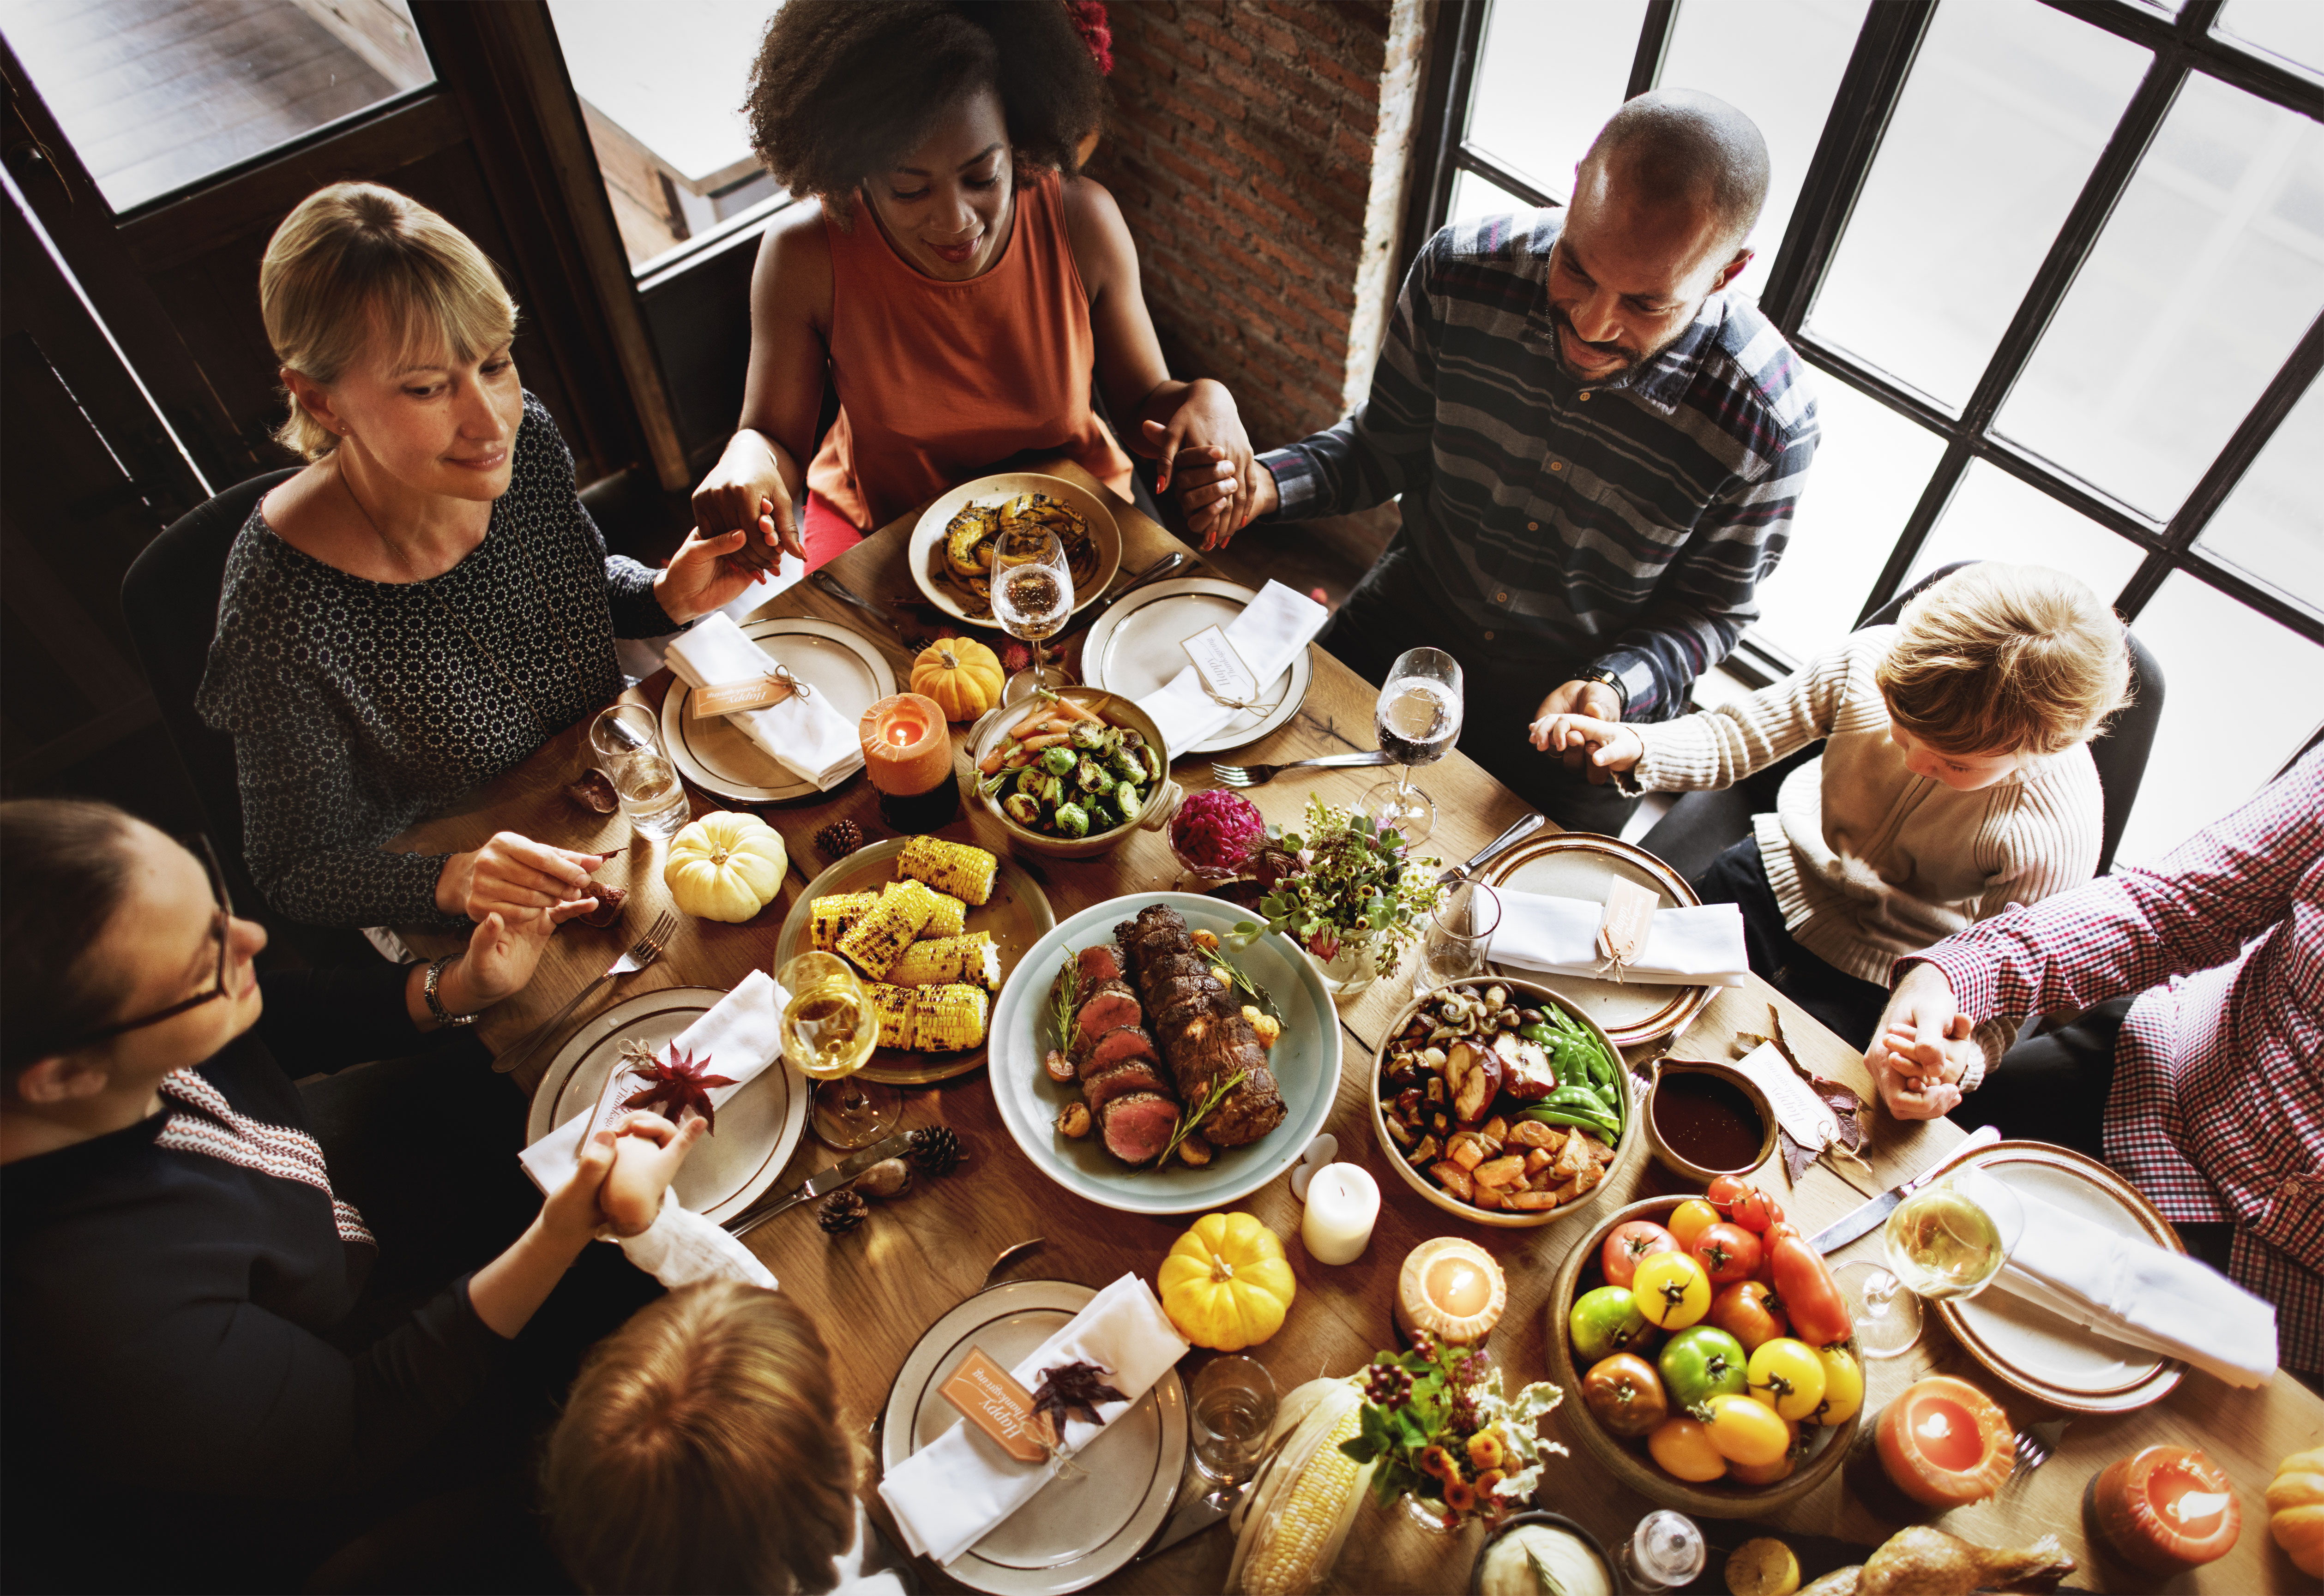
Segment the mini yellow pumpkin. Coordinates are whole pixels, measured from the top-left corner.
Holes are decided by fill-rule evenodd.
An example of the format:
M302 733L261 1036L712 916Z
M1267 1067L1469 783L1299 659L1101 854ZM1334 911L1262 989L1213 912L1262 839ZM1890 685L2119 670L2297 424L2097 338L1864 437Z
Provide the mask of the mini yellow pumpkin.
M1296 1287L1281 1240L1251 1215L1213 1213L1204 1216L1175 1243L1158 1272L1159 1294L1166 1314L1181 1335L1194 1345L1231 1352L1264 1343L1281 1327Z
M911 672L910 689L935 701L950 721L973 720L1000 702L1005 677L1000 660L990 647L971 637L940 638L918 656Z
M720 811L686 825L671 840L663 877L678 909L691 916L732 923L751 920L777 896L787 869L787 850L782 838L756 815Z
M2270 1511L2270 1534L2301 1571L2311 1576L2324 1577L2324 1449L2315 1449L2284 1457L2264 1497Z

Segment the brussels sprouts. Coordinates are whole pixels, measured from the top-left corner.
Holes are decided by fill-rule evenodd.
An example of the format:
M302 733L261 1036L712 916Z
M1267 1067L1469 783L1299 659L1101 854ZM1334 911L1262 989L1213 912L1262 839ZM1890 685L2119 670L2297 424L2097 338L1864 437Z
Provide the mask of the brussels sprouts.
M1110 793L1115 784L1114 778L1107 774L1094 760L1084 758L1077 766L1074 784L1083 792L1096 797Z
M1018 792L1029 795L1043 804L1054 804L1061 795L1062 785L1057 776L1040 767L1033 766L1022 771L1018 781Z
M1042 768L1056 776L1064 777L1074 771L1078 757L1069 747L1056 746L1044 750L1038 762Z
M1150 744L1141 744L1139 749L1139 757L1145 766L1148 783L1157 783L1163 779L1165 772L1164 761L1160 752Z
M1108 761L1108 769L1119 781L1142 784L1148 778L1143 762L1133 748L1124 748L1116 751Z
M1077 722L1070 730L1071 747L1075 750L1086 753L1100 749L1106 744L1105 729L1087 722Z
M1001 807L1004 814L1012 821L1028 828L1038 827L1042 812L1040 803L1035 798L1022 791L1011 794L1004 800Z
M1069 801L1058 805L1055 812L1054 820L1056 830L1062 836L1076 838L1086 836L1090 828L1090 815L1080 803Z
M1144 741L1142 734L1133 727L1118 728L1120 747L1133 748L1139 747Z
M1116 786L1110 798L1110 802L1124 823L1134 821L1141 812L1145 802L1145 795L1141 789L1127 781Z

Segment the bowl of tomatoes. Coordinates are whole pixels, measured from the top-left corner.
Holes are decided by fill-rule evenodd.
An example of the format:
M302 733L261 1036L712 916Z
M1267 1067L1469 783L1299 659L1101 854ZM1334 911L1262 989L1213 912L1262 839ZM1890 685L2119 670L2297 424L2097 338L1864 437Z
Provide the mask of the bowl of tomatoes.
M1701 1197L1661 1197L1633 1203L1614 1214L1565 1258L1548 1297L1546 1338L1553 1380L1582 1399L1566 1407L1581 1446L1616 1479L1660 1504L1701 1516L1745 1518L1780 1509L1810 1493L1842 1464L1860 1423L1865 1373L1848 1309L1825 1265L1769 1195L1738 1178L1722 1177Z

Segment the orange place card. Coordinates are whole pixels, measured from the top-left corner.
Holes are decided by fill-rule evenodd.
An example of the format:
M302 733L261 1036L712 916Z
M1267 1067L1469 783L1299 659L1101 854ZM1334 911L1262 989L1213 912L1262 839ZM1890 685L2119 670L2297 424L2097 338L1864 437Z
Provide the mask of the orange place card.
M940 1393L1015 1460L1030 1463L1047 1458L1055 1434L1047 1418L1034 1412L1032 1394L981 1349L974 1346L939 1388Z
M1610 882L1598 939L1600 949L1606 958L1620 965L1634 964L1640 959L1646 945L1652 917L1660 901L1655 893L1629 880L1617 877Z
M763 676L695 689L690 698L689 715L692 720L705 720L770 706L791 697L796 689L795 683L770 673Z

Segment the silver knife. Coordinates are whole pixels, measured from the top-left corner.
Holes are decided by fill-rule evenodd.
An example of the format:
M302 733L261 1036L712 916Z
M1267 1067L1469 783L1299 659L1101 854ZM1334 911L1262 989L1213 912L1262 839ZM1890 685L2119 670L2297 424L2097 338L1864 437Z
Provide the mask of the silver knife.
M893 615L858 594L826 571L819 570L808 573L807 581L835 599L865 612L881 622L900 642L905 640L901 626Z
M1129 584L1077 616L1070 626L1049 640L1049 646L1055 647L1088 628L1132 592L1173 572L1188 558L1184 550L1174 550L1161 557L1133 579Z
M820 1172L787 1193L766 1196L725 1224L737 1238L774 1216L797 1205L827 1194L849 1183L874 1165L906 1152L910 1141L909 1133L898 1133Z
M1810 1244L1819 1255L1827 1255L1880 1225L1904 1198L1944 1171L1966 1154L2000 1139L2000 1133L1996 1126L1984 1125L1968 1134L1927 1171L1867 1202L1811 1239Z
M1436 885L1441 887L1482 866L1546 823L1545 817L1537 812L1521 818L1462 864L1446 869L1437 877Z
M1139 1562L1156 1555L1226 1518L1254 1481L1248 1481L1195 1497L1176 1511L1154 1543L1140 1554Z

